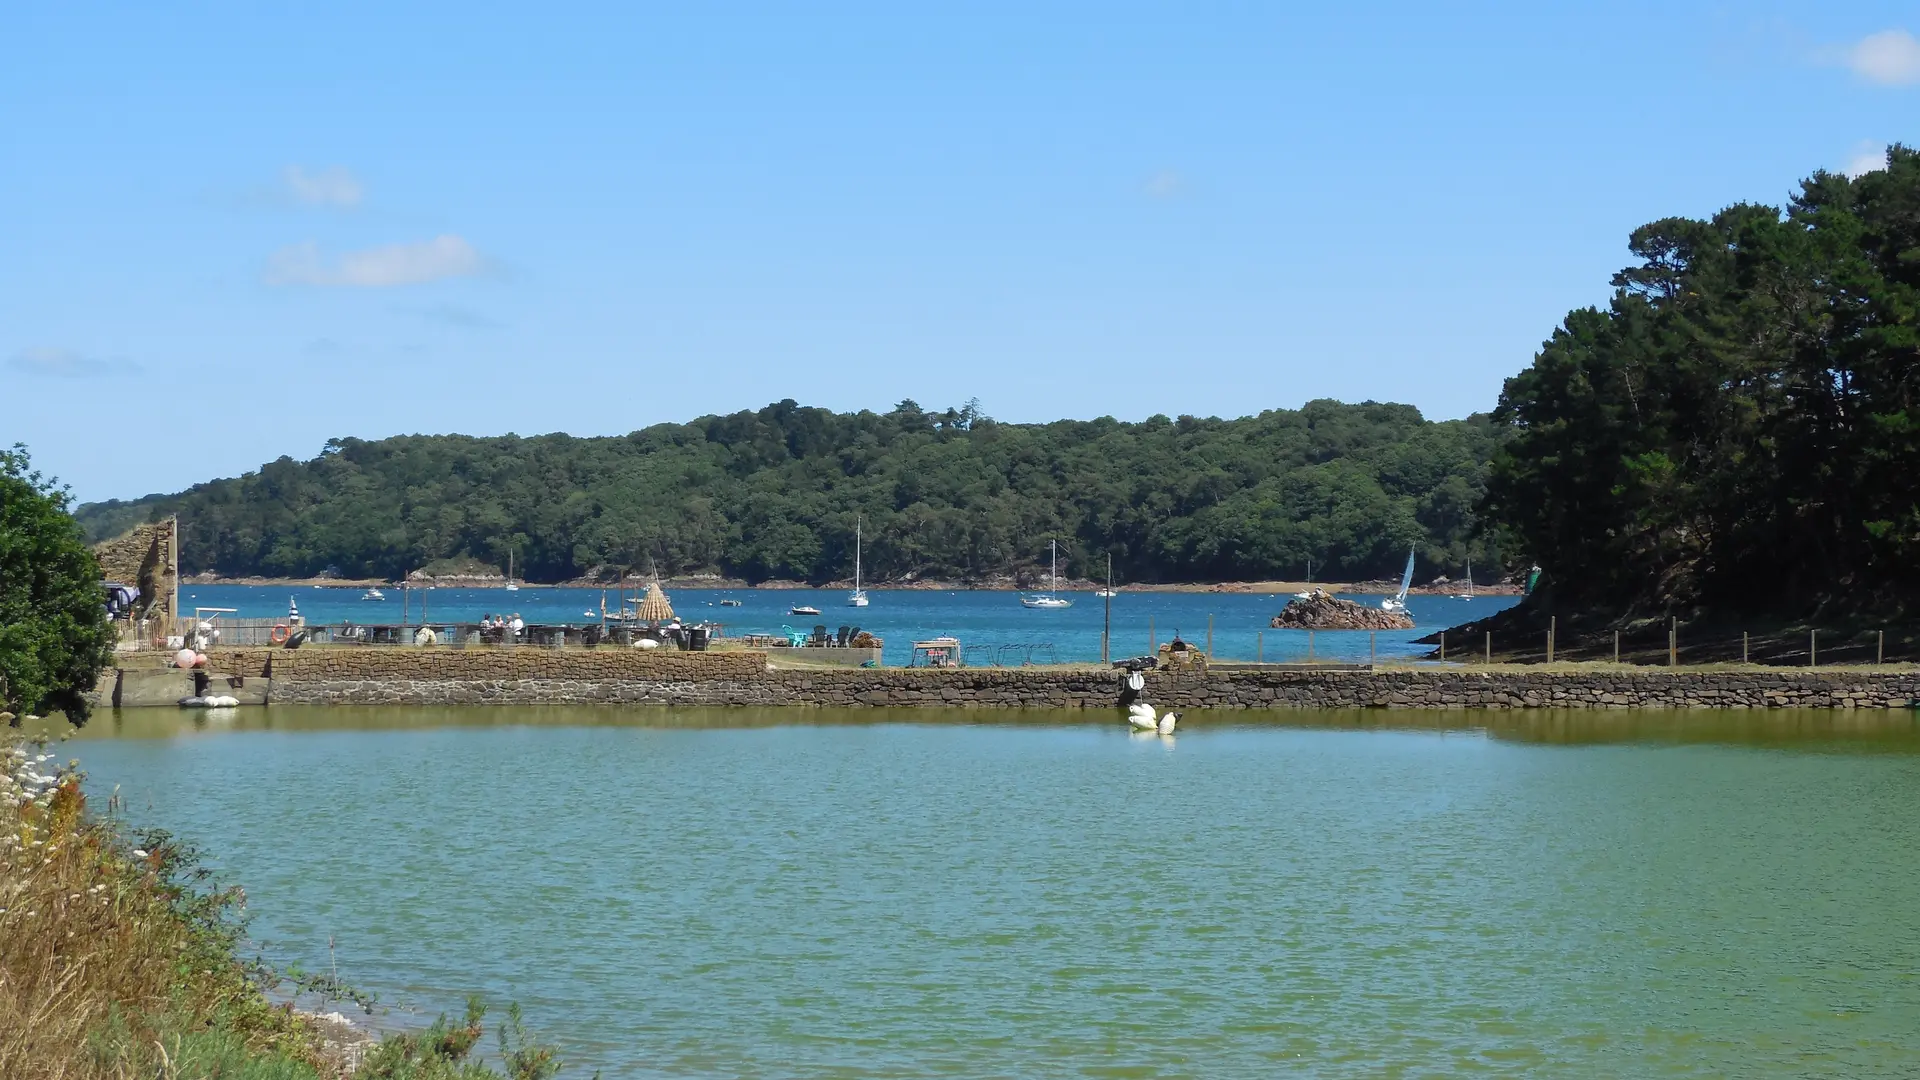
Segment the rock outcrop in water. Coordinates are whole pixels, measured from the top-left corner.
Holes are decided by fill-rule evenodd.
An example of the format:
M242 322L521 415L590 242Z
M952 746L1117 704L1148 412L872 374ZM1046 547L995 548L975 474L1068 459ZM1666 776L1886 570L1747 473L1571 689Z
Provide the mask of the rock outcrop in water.
M1272 628L1329 630L1388 630L1413 628L1415 624L1410 617L1402 613L1394 613L1336 598L1324 592L1316 591L1311 597L1294 599L1270 621Z

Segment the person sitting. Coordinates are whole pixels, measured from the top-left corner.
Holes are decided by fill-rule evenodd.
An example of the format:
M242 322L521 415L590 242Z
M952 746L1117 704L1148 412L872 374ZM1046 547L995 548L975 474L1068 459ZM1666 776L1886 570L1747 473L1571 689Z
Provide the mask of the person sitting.
M519 613L515 612L513 615L510 625L511 631L516 639L524 635L525 625Z

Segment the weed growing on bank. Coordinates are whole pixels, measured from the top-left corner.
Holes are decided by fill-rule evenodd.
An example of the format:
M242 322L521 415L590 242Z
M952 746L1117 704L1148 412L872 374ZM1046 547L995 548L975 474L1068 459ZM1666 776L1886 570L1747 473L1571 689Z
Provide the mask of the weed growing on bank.
M459 1025L442 1018L424 1032L391 1036L375 1045L332 1037L315 1018L269 998L267 991L280 981L272 972L239 959L244 894L238 887L216 888L190 848L157 830L126 831L114 814L90 814L76 762L59 765L52 754L0 733L0 1077L14 1080L550 1080L560 1072L554 1050L529 1040L515 1007L498 1034L503 1073L474 1059L485 1010L476 998Z

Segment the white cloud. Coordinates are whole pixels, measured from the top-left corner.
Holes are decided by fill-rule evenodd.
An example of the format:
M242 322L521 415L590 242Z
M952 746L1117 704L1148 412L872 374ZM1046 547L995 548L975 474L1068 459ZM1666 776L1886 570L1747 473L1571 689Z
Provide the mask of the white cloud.
M68 349L49 347L35 347L21 350L8 359L8 367L16 371L44 377L79 379L108 377L136 374L142 370L140 366L129 361L115 358L90 357Z
M272 255L265 275L268 283L377 288L423 283L447 278L476 275L486 267L483 258L467 241L457 235L445 234L426 241L388 245L344 254L330 263L312 242L287 247Z
M1155 198L1171 198L1181 193L1185 185L1184 179L1180 173L1170 170L1162 170L1149 178L1145 186L1146 193Z
M1920 41L1905 29L1891 29L1869 35L1847 49L1844 55L1846 66L1863 79L1881 86L1902 86L1920 83Z
M287 194L297 202L310 205L349 207L358 206L365 191L360 182L346 169L336 166L310 172L300 165L286 167L283 173L283 180Z
M1868 173L1881 170L1886 167L1886 146L1874 140L1864 140L1855 147L1843 171L1848 176L1856 179Z

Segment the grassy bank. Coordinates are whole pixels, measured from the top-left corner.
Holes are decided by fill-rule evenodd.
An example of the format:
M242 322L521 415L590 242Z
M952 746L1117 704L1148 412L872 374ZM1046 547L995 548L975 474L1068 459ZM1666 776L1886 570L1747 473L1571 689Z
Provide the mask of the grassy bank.
M1421 643L1437 646L1444 632L1448 659L1473 664L1485 663L1490 648L1493 663L1537 665L1547 661L1550 636L1554 662L1617 662L1642 667L1733 665L1792 667L1903 668L1920 662L1920 625L1905 617L1880 619L1851 613L1813 619L1749 618L1702 616L1621 618L1602 612L1561 611L1524 605L1416 639Z
M25 1080L547 1080L560 1070L552 1049L529 1042L513 1011L498 1037L498 1069L474 1060L482 1045L484 1010L474 1001L461 1022L440 1021L424 1032L391 1036L377 1043L341 1024L297 1010L285 999L288 983L240 958L242 891L215 887L196 863L193 850L156 830L131 830L109 805L103 814L91 810L75 764L60 765L50 752L0 729L0 1078Z

